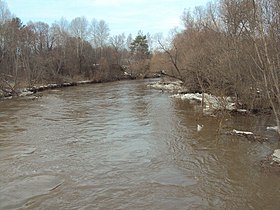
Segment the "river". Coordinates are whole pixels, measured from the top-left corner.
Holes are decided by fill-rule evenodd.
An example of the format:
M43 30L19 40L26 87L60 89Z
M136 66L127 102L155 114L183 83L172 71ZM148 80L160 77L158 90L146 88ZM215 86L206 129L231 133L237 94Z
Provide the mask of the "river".
M139 80L77 86L43 92L40 98L31 101L23 98L0 101L0 209L200 209L280 209L280 175L263 170L260 166L260 161L279 146L275 132L265 130L266 126L273 125L273 121L270 117L256 116L227 116L221 126L219 118L202 116L194 106L188 103L174 98L170 98L170 94L148 88L149 80ZM218 135L217 131L220 126L223 131L234 129L253 131L269 137L268 141L263 143L249 141L245 138L226 135ZM204 124L202 132L197 132L197 124Z

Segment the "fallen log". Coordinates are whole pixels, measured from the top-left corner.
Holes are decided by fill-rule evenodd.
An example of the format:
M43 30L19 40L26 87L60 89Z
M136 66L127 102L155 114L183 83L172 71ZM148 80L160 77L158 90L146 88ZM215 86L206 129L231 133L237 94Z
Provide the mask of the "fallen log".
M268 140L269 139L259 135L257 135L252 132L248 131L242 131L234 129L231 131L226 132L227 135L239 136L244 137L249 140L252 141L264 142Z

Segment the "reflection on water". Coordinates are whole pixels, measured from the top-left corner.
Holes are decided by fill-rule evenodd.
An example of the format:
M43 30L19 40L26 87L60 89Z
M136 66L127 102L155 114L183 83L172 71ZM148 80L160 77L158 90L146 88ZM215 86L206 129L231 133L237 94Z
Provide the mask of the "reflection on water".
M171 98L165 93L147 88L148 81L123 81L111 83L66 88L62 90L45 92L42 98L32 101L20 99L0 102L0 209L22 208L35 209L92 209L96 208L107 209L277 209L280 204L279 196L280 178L277 174L262 172L258 162L277 147L276 136L271 132L265 131L265 127L272 121L261 117L227 117L221 122L219 118L201 116L197 110L187 103ZM267 143L250 142L242 138L218 134L219 127L224 131L230 129L250 130L270 137ZM204 124L202 132L196 131L197 124Z

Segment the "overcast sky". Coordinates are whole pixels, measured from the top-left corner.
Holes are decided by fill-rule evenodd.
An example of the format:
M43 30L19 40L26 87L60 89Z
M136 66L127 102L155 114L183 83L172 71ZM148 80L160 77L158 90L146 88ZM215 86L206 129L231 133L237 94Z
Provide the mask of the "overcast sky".
M134 36L140 29L144 32L153 34L161 32L166 35L170 29L181 26L181 22L180 18L185 8L186 9L193 8L196 6L206 5L209 0L6 0L6 1L11 12L21 19L26 24L29 20L36 21L41 21L50 24L62 17L66 18L69 21L76 17L85 16L90 21L94 18L98 20L103 19L109 26L112 34L119 34L123 32L127 35L131 32Z

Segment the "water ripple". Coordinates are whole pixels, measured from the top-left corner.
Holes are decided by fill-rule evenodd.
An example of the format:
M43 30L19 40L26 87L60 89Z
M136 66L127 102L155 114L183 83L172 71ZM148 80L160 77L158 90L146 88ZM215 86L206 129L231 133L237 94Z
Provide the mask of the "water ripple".
M146 88L147 81L123 81L111 83L66 88L61 91L46 91L41 98L35 101L19 100L1 102L0 113L0 185L1 199L5 199L5 206L10 205L16 208L47 209L210 209L264 209L278 207L280 203L278 196L280 179L276 176L263 174L255 163L271 152L275 144L250 143L239 138L217 135L217 129L220 123L218 119L201 116L190 104L173 99L166 94ZM235 118L234 122L245 128L252 125L262 130L261 121L252 119L243 119ZM19 200L12 200L14 188L18 190ZM197 124L203 124L204 128L200 133L196 131ZM34 180L40 188L30 186ZM23 194L26 188L31 189L26 195ZM232 126L232 121L228 121L228 126Z

